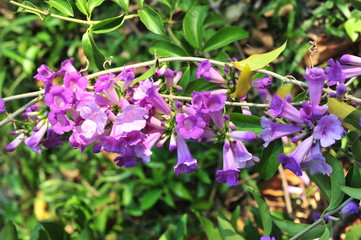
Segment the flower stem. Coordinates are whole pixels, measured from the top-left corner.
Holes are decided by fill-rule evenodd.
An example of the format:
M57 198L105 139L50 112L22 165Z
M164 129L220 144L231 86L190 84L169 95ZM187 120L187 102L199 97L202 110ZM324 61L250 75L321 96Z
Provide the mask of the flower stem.
M291 238L290 239L290 240L294 240L298 238L312 229L324 221L324 220L321 215L320 219L319 219L312 224L306 228L302 230L302 231L295 235ZM353 200L353 198L349 198L339 206L336 208L332 210L327 212L326 214L328 215L332 215L344 207L345 205Z
M31 97L37 96L43 94L44 94L44 90L40 90L40 91L33 92L21 94L8 97L4 98L3 97L4 102L8 102L8 101L21 99Z
M9 3L20 7L26 9L40 14L46 16L48 16L71 22L75 22L81 24L89 25L93 25L101 21L90 21L73 18L63 16L51 13L50 13L47 11L40 10L23 4L19 3L15 1L11 0ZM127 19L133 18L138 16L138 14L132 14L124 17L125 21Z
M32 100L20 108L0 122L0 127L7 123L11 121L18 115L24 111L30 106L41 100L42 98L43 97L39 96L38 97Z

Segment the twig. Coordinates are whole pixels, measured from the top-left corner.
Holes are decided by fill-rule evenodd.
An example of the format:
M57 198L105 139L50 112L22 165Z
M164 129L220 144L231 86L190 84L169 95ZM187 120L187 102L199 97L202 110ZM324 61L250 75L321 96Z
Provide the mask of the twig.
M40 10L26 5L24 5L15 1L10 0L9 3L20 7L26 9L40 14L46 16L48 16L71 22L74 22L87 25L93 25L99 22L101 21L90 21L67 17L51 13L50 13L47 11ZM125 21L127 19L133 18L138 16L138 14L132 14L124 17Z
M294 240L298 238L312 229L324 221L321 215L320 219L319 219L309 226L301 231L297 234L293 236L290 240ZM332 215L344 207L345 205L353 200L353 198L349 198L339 206L333 210L327 212L326 214L328 215Z
M39 97L36 98L32 100L20 108L0 122L0 127L7 123L11 121L18 115L24 111L30 106L34 104L42 99L43 98L39 96Z
M289 216L292 216L292 213L293 211L290 196L290 195L287 189L288 185L287 180L285 176L285 173L282 164L280 164L278 168L278 170L280 174L281 178L282 186L284 193L284 197L286 205L286 209Z
M40 90L40 91L33 92L21 94L8 97L4 98L3 97L4 102L8 102L8 101L21 99L31 97L37 96L43 94L44 94L44 90Z

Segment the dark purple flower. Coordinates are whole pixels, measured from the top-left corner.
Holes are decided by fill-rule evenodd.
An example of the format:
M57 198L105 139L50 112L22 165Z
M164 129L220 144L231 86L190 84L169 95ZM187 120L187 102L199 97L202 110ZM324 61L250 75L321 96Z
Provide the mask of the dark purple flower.
M204 60L199 63L198 68L196 74L197 79L200 79L198 78L203 77L206 81L213 82L223 87L226 87L225 80L222 76L219 71L212 67L210 62L208 61L210 60Z
M272 81L270 77L269 76L265 76L265 77L254 79L252 81L252 87L263 89L268 87L272 85Z
M217 170L215 174L220 176L215 179L219 182L222 183L226 183L230 186L235 186L238 182L238 176L239 170L237 167L236 161L233 153L229 143L230 142L226 141L223 147L223 170Z
M117 166L122 167L124 167L123 166L127 168L134 167L136 166L136 162L139 161L135 157L131 155L132 156L123 156L123 155L115 158L114 161L115 162Z
M301 117L299 110L298 110L288 102L286 98L285 99L281 99L278 95L274 95L271 102L270 106L271 108L268 112L268 114L274 115L274 118L284 118L289 120L295 123L299 123L303 124L304 122L302 118Z
M326 175L327 174L331 174L333 170L331 166L330 165L326 163L326 159L323 157L321 149L319 142L318 142L312 146L306 158L300 165L302 170L305 171L309 169L311 174L311 175L320 174Z
M341 213L343 215L355 213L358 213L359 211L359 204L358 204L353 201L352 201L348 203L342 208Z
M338 61L334 61L333 59L329 59L328 63L332 66L328 67L325 68L325 73L329 81L328 81L327 85L330 86L334 85L338 83L343 84L346 78L345 73L344 73L340 64Z
M291 154L287 155L283 154L279 154L278 159L278 161L284 164L285 164L285 168L290 170L296 174L297 176L301 176L302 174L300 167L301 162L302 162L306 155L309 151L312 145L313 138L314 137L310 136L301 143Z
M306 72L307 73L302 76L307 80L308 80L308 86L310 99L311 105L312 108L319 105L321 100L322 91L324 83L327 79L323 69L318 67L314 67L312 68L306 68Z
M343 84L338 84L336 87L336 96L337 98L342 100L345 95L347 91L347 87Z
M265 236L263 236L259 239L262 240L276 240L275 237Z
M263 129L261 133L261 137L265 142L262 146L267 147L270 142L276 139L286 136L295 134L300 132L303 128L303 127L293 124L283 124L275 123L270 119L267 118L263 116L261 119L261 124Z
M69 109L72 105L73 99L73 92L70 88L65 89L64 87L57 85L55 85L51 87L49 92L45 94L44 102L50 107L51 111L54 111L55 113L65 111Z
M192 156L184 139L179 135L176 136L177 150L178 162L174 168L175 174L178 175L186 173L187 174L192 172L197 168L199 168L199 166L196 159L192 158Z
M324 147L328 147L334 144L335 140L339 140L341 139L343 135L345 130L342 126L342 121L335 115L331 114L329 115L323 116L317 123L316 127L314 128L313 135L314 139L319 140L320 140L321 146Z
M145 99L155 107L155 108L168 115L171 113L171 110L169 106L161 96L156 88L156 86L154 86L150 88L146 91L147 96Z
M328 112L328 108L327 104L320 106L314 106L312 109L311 105L306 102L304 102L302 103L302 107L300 110L301 117L303 118L305 123L312 127L314 127L312 121L314 121L318 120Z
M0 114L5 112L5 102L3 98L0 98Z
M187 116L187 115L182 113L178 113L176 116L176 122L177 124L175 128L175 131L179 133L183 138L188 139L197 139L201 137L204 132L204 129L203 129L206 125L206 123L200 115Z
M50 125L47 130L46 139L45 138L42 142L42 145L47 148L53 148L63 144L63 140L64 141L68 139L65 137L59 137L59 135L53 131L53 129Z

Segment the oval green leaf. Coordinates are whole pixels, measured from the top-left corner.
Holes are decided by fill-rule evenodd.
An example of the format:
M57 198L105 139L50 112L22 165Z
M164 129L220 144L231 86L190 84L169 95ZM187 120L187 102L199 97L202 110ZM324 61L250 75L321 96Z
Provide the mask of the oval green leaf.
M265 149L263 149L259 164L257 165L261 178L262 178L267 181L268 180L274 176L277 170L280 163L278 160L278 155L283 152L283 144L281 139L277 139L268 144L270 145L268 145Z
M154 190L150 190L146 192L143 196L140 201L141 210L146 210L150 208L158 201L161 196L163 192L163 190L161 189L156 189Z
M103 63L105 62L105 58L97 46L91 34L88 33L90 32L85 32L82 38L82 45L86 56L89 60L90 62L93 61L94 61L98 69L103 69Z
M94 8L100 5L105 1L103 0L88 0L88 6L90 13L94 10Z
M176 45L165 40L156 40L150 44L149 50L148 50L150 54L154 55L154 51L156 51L157 55L163 57L172 57L185 56L187 55L184 50Z
M73 10L71 4L66 0L50 0L45 2L49 4L49 5L55 8L65 15L68 16L74 16Z
M183 21L183 31L185 39L187 40L189 44L195 48L199 49L200 48L203 36L203 23L205 18L207 14L208 7L206 6L195 6L189 10L186 14Z
M109 32L113 31L117 29L123 25L124 21L124 14L121 15L116 17L115 17L103 20L96 24L92 26L92 32L97 34Z
M247 38L249 36L248 33L243 28L235 26L230 26L221 29L212 36L205 44L203 51L206 52L218 49L219 48L226 46L231 43L235 41Z
M285 42L282 46L272 51L266 53L260 54L255 54L241 61L233 63L236 68L240 70L243 70L246 65L248 64L252 71L260 69L266 66L277 58L284 50L287 44L287 42Z
M86 1L87 0L76 0L75 3L79 11L83 13L84 15L89 16L89 10L88 5Z
M114 2L118 4L125 12L127 12L129 7L129 0L114 0Z
M361 200L361 188L353 188L345 186L341 186L340 189L345 193L351 197L357 199Z
M260 117L255 116L251 115L246 115L238 113L230 113L229 115L233 124L235 124L237 128L236 130L239 131L251 131L258 135L259 134L261 133L262 129L262 127L260 123Z
M163 25L162 20L159 14L149 6L147 5L146 4L143 8L143 10L138 10L138 12L140 19L142 22L147 28L149 30L157 34L164 35Z
M330 175L331 183L331 188L330 203L326 210L331 210L337 207L341 203L344 196L344 194L341 190L340 187L345 185L345 178L343 170L341 165L339 161L329 153L324 153L325 158L327 159L327 163L331 165L333 169L333 171Z

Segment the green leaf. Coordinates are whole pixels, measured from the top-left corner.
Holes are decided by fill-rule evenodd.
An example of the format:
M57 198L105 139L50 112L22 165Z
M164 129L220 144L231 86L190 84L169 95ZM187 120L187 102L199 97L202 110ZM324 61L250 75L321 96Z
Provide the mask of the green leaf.
M115 17L103 20L96 24L92 26L91 31L92 29L92 32L97 34L109 32L113 31L117 29L123 25L124 21L124 14L121 15L116 17Z
M241 211L240 205L238 205L234 211L233 211L231 219L231 222L234 228L237 229L237 221L240 217Z
M324 233L322 235L319 239L320 240L329 240L331 236L331 233L329 227L331 228L332 224L331 226L331 223L326 226L328 227L325 227Z
M274 217L272 217L273 222L282 230L287 233L293 236L297 234L309 226L308 224L296 223L292 221L281 219ZM325 225L320 225L322 226L317 226L311 230L309 231L300 238L298 239L311 239L318 238L323 234L325 230Z
M260 118L256 116L250 115L246 115L238 113L230 113L229 115L232 123L237 127L236 131L249 131L253 132L258 135L259 134L260 134L262 130L262 126L260 124Z
M112 0L115 2L122 8L123 8L124 11L127 12L129 8L129 0Z
M90 227L88 226L87 226L81 231L80 236L78 240L92 240L96 239L94 237L94 233Z
M187 235L187 214L184 214L181 218L177 226L176 230L174 234L175 235L175 239L180 240L186 239Z
M220 213L219 213L217 218L220 232L223 238L223 239L236 240L240 240L245 239L239 235L233 227L231 223Z
M359 130L361 130L361 126L359 125L360 113L361 115L361 110L355 110L353 111L343 119L344 122L350 124L354 127Z
M308 176L311 180L313 182L317 185L321 192L328 202L330 202L331 194L331 181L329 177L325 175L319 174L311 175L308 170L307 173Z
M153 55L156 50L157 55L161 57L170 57L187 56L187 55L183 49L176 45L165 40L156 40L151 43L149 47L149 53Z
M88 0L88 5L89 13L93 13L91 12L95 9L94 8L100 5L105 1L103 0Z
M203 38L203 23L205 18L207 14L208 8L207 6L194 6L187 12L184 18L183 23L183 31L185 39L187 40L189 44L195 48L199 49L201 47L201 43Z
M90 62L94 60L95 63L98 69L103 69L103 63L105 62L105 58L98 48L91 34L90 35L88 31L86 32L85 32L82 38L82 44L85 54L89 60Z
M67 1L69 0L50 0L45 2L49 4L49 5L55 8L65 15L68 16L74 16L74 13L71 4Z
M278 155L283 152L283 144L281 139L277 139L273 141L272 141L267 147L263 149L259 165L258 163L258 168L261 178L262 178L267 181L268 180L274 176L277 170L280 163L278 160Z
M141 8L143 8L144 2L144 0L137 0L138 3Z
M264 231L264 236L270 236L272 231L272 219L268 205L266 203L263 198L262 199L258 192L251 192L255 199L257 203L261 217L263 229Z
M207 238L207 239L212 240L217 240L222 239L220 231L214 225L210 220L200 215L200 213L196 211L194 211L195 214L201 223L202 226L206 234Z
M18 240L18 236L16 228L14 224L10 221L9 221L1 231L0 234L0 239L13 240Z
M341 186L340 189L345 193L351 197L357 199L361 200L361 188L354 188L345 186Z
M357 165L353 163L349 169L349 170L346 176L346 185L350 187L357 188L361 188L361 180L360 182L361 176L360 171Z
M350 229L350 230L346 232L346 236L345 239L348 240L360 240L361 238L361 225L353 225ZM360 11L361 9L361 1L360 3Z
M359 36L359 32L361 32L361 19L353 18L349 18L344 24L344 25L346 32L349 36L354 43L358 38Z
M330 203L326 210L331 210L337 207L341 203L344 196L344 194L341 190L340 187L345 185L345 180L344 173L342 167L342 166L338 160L330 154L326 152L324 155L327 160L327 164L328 163L332 166L333 170L331 174L330 173L331 184L331 188Z
M42 221L41 224L45 230L46 230L49 235L50 239L55 240L60 240L69 239L69 236L67 232L65 232L64 228L65 228L64 226L58 223L45 221Z
M354 141L353 141L351 149L352 153L354 156L355 157L360 160L361 158L361 142L360 138L358 139Z
M141 210L146 210L150 208L158 201L161 196L163 192L163 190L161 189L153 189L155 190L150 190L145 193L142 197L140 201Z
M137 78L133 80L133 81L130 85L130 87L134 86L136 83L144 80L149 78L154 75L157 63L156 65L155 63L152 67L143 74Z
M235 41L247 38L249 36L247 31L246 31L242 28L235 26L229 26L221 29L214 34L205 44L203 51L206 52L218 49L219 48L226 46Z
M41 223L38 223L34 229L32 231L30 235L30 240L51 240L49 233L46 230Z
M33 11L20 7L19 7L17 11L18 12L27 12L32 13L38 16L42 21L44 20L44 16L37 12ZM36 6L32 3L28 1L25 1L21 3L25 6L27 6L33 8L38 9L37 6Z
M86 0L76 0L75 3L79 11L81 12L88 17L89 15L89 10L88 5Z
M285 42L282 46L272 51L266 53L260 54L255 54L241 61L235 62L233 63L236 68L240 70L243 70L247 63L250 67L252 71L260 69L266 66L277 58L284 50L286 48L287 42Z
M193 199L193 197L190 193L184 186L184 185L178 182L172 187L174 188L170 189L179 197L186 199L190 201L194 200Z
M146 5L144 7L143 5L143 10L138 10L138 12L140 19L142 22L147 28L149 30L157 34L164 35L163 25L162 20L159 14L153 9L150 6Z

